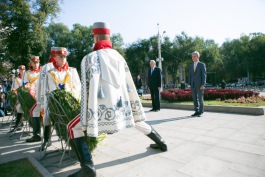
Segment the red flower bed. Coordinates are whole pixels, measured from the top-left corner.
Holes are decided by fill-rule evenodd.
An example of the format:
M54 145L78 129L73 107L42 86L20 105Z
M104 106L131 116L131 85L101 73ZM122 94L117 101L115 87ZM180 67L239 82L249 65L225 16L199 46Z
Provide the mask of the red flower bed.
M214 100L219 99L223 100L232 99L237 99L241 97L243 97L247 98L253 96L257 96L260 94L259 93L247 90L243 90L223 89L205 89L204 94L204 100ZM177 89L170 89L162 92L161 93L161 98L164 100L171 101L169 102L180 101L191 101L192 99L192 93L190 89L181 90Z

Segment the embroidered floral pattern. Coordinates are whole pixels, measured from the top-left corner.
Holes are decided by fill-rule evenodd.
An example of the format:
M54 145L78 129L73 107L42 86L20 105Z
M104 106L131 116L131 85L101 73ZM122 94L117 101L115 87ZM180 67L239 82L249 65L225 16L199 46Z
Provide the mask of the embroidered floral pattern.
M82 89L80 121L83 127L87 129L88 136L94 137L102 133L114 133L126 128L133 127L136 122L144 121L146 118L132 79L131 76L130 71L124 59L114 51L107 49L109 50L99 50L88 55L82 60L81 69L81 77ZM115 76L113 83L103 80L101 74L108 74L108 70L100 70L103 68L109 65L116 68L118 64L117 72L112 72L116 74L111 75L110 79ZM104 91L105 97L99 97L97 91L101 89ZM104 58L105 52L111 54L109 58ZM116 80L120 81L115 86ZM92 93L89 93L89 89Z

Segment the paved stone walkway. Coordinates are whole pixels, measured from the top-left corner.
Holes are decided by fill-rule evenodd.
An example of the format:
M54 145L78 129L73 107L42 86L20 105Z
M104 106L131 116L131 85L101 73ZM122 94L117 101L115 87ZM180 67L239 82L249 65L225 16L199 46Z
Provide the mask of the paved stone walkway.
M169 109L163 109L159 112L150 112L145 108L148 119L147 123L151 124L161 135L168 144L168 151L163 153L157 150L150 149L148 146L152 142L149 138L133 128L124 130L116 134L110 135L101 143L93 154L94 161L97 171L99 177L204 177L265 177L265 116L257 116L206 112L203 117L197 118L189 117L194 112L190 111ZM23 157L30 156L34 157L49 173L56 177L64 177L76 171L79 167L79 163L63 166L69 162L74 162L70 159L63 161L62 167L58 167L58 161L61 157L60 153L54 153L56 149L60 149L60 142L55 135L52 137L53 145L47 149L51 156L40 160L43 154L37 151L41 143L33 143L29 144L25 143L26 135L19 139L10 139L7 133L9 129L5 116L4 122L0 123L0 163ZM22 133L18 133L13 137L18 137Z

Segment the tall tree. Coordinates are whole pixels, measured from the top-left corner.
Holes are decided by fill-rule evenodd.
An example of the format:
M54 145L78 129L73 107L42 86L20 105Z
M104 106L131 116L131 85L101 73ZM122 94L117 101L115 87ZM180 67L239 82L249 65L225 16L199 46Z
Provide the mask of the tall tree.
M111 35L111 39L113 47L113 49L117 50L124 58L125 56L125 52L123 46L124 46L124 42L122 37L120 33L116 33L118 34L113 34Z
M42 56L45 59L41 60L42 65L48 61L50 55L50 51L51 47L64 47L68 48L68 47L70 44L70 38L71 34L70 31L67 26L61 23L52 23L45 29L48 36L47 38L48 42L47 41L46 49Z
M250 79L255 81L258 80L264 80L265 76L265 55L264 57L265 49L265 34L259 33L253 33L249 35L251 39L250 39L248 47L249 47L248 58L247 58L249 66L249 72Z
M224 69L223 65L219 51L218 45L212 40L205 40L207 41L203 41L202 46L200 60L206 64L207 72L207 82L211 83L215 85L223 79L224 79L223 76Z
M73 27L73 31L72 29L69 38L68 36L69 41L68 50L70 51L70 55L68 57L68 61L70 65L71 66L76 67L79 72L80 70L80 65L83 57L92 51L93 41L92 31L92 27L91 26L89 27L83 26L79 24L74 24Z
M139 75L137 74L142 74L144 73L146 68L149 64L148 65L150 58L149 52L150 50L150 44L149 40L143 39L145 40L140 40L140 39L135 42L127 46L125 53L127 62L129 66L130 70L134 76ZM143 77L145 77L144 75Z
M248 39L245 38L242 43L242 38L240 39L235 39L231 41L226 42L221 46L220 51L222 59L225 69L225 73L223 73L224 77L229 81L233 81L233 82L237 81L238 78L247 77L247 69L249 64L247 62L247 53L248 49L246 48L247 46Z
M186 78L188 75L187 76L188 70L188 66L191 62L191 52L195 50L199 47L195 47L199 40L198 39L195 43L193 38L188 36L185 32L183 32L179 35L176 35L173 41L173 44L172 51L175 57L173 58L172 59L170 68L169 66L169 71L170 73L173 77L173 82L176 83L178 77L178 73L180 64L182 64L186 69Z
M1 29L9 30L4 42L7 45L4 51L6 58L10 60L15 66L28 63L29 59L31 55L41 55L45 51L47 43L47 34L45 31L44 25L47 23L47 20L55 16L59 9L58 0L5 0L1 4L0 16L1 18Z

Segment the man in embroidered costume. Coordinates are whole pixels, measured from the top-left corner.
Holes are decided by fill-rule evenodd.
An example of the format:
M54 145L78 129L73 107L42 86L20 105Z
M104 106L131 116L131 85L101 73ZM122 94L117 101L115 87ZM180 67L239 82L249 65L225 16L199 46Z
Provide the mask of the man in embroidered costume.
M16 94L18 93L16 93L18 88L22 86L22 79L25 71L25 67L24 65L20 65L18 68L19 72L18 77L15 78L12 83L11 90L15 92ZM17 104L15 105L15 109L17 113L16 118L15 124L14 128L9 132L14 132L16 130L21 130L21 127L20 129L19 125L23 125L22 120L23 111L19 102L17 100Z
M29 70L25 72L23 79L23 85L28 89L30 94L36 99L36 94L38 90L37 85L37 83L39 76L41 68L40 65L40 61L39 56L32 56L30 60L30 66ZM40 124L40 110L38 106L37 108L37 104L34 104L30 110L30 117L32 118L33 126L33 135L31 138L27 139L26 138L26 142L36 142L41 141L40 132L41 131Z
M43 142L41 146L40 151L43 151L46 145L49 140L51 132L51 128L50 123L45 121L45 120L49 120L47 117L49 116L47 110L47 105L46 105L43 103L48 101L46 100L44 100L46 92L45 87L46 89L46 84L45 79L47 74L49 70L53 68L53 61L54 63L56 59L55 58L56 47L51 47L50 56L50 57L47 64L43 65L41 69L40 76L37 83L38 87L37 98L37 104L41 111L41 113L44 113L44 117L43 115L44 120L43 136Z
M57 47L56 46L54 56L55 54L55 61L52 62L53 67L47 72L44 82L46 83L42 86L44 86L45 93L49 93L57 89L63 89L66 91L71 93L76 99L80 100L81 92L81 85L80 78L77 72L76 68L70 67L69 68L66 56L67 58L67 52L66 48L61 47ZM44 123L45 127L51 125L50 116L45 114L45 118ZM47 106L48 104L46 94L44 94L44 111L47 112ZM45 147L44 143L42 148L41 146L41 151ZM48 135L47 133L47 137L51 135Z
M67 52L66 48L62 47L56 47L55 56L55 61L51 64L53 64L53 68L49 70L45 79L46 85L46 92L51 92L54 90L59 89L63 89L66 91L71 93L76 99L80 100L81 93L81 87L80 78L77 72L76 68L70 67L69 68L66 56L67 58ZM44 96L44 104L47 105L46 99Z
M105 133L115 133L125 128L134 127L152 139L156 144L149 145L153 148L158 148L162 151L167 151L167 146L159 134L151 126L144 122L146 117L137 92L129 69L125 60L116 50L112 49L112 44L110 41L110 30L107 24L102 22L98 22L93 24L94 43L95 41L94 51L83 58L81 65L81 78L82 84L81 95L81 113L68 124L68 130L71 138L78 148L81 157L80 160L81 170L69 176L81 176L96 177L96 171L92 159L91 153L87 144L84 138L84 131L86 131L89 137L96 137L100 134Z

